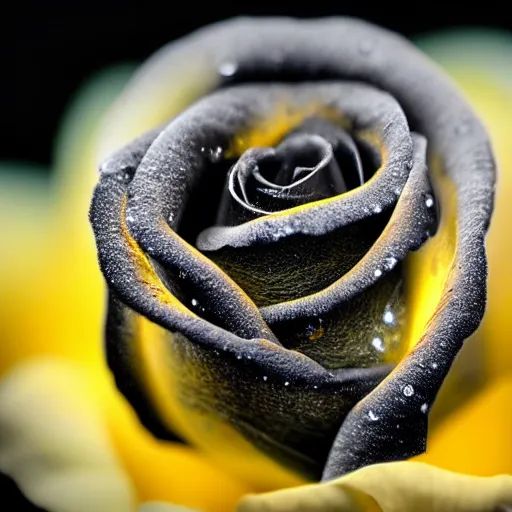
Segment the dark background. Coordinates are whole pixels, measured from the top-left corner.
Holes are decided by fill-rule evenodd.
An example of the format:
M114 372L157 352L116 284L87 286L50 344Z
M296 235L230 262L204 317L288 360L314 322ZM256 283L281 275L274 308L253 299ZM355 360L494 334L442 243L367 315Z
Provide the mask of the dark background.
M431 3L415 2L399 9L388 2L379 4L318 0L307 2L286 2L293 7L285 7L285 2L246 1L232 5L220 1L205 3L202 9L197 1L167 2L163 8L149 3L144 7L119 0L90 0L83 4L72 2L66 5L45 1L38 4L11 0L3 4L3 21L0 36L1 79L0 84L0 109L3 132L0 149L0 160L15 160L32 161L46 166L50 164L53 138L60 119L72 95L93 72L112 64L141 61L166 42L184 35L203 25L237 15L290 15L302 17L345 15L362 17L411 37L434 30L459 26L482 26L511 29L512 21L506 11L506 4L501 8L492 8L489 3L462 4L435 6Z
M412 37L436 30L465 26L512 29L512 21L508 14L506 2L498 8L489 3L439 4L420 2L397 4L406 7L396 8L389 2L374 4L357 1L348 2L319 0L305 2L281 3L264 1L236 3L209 2L202 7L197 1L166 2L163 7L149 3L137 7L126 0L89 0L85 3L31 2L8 0L2 4L2 25L0 31L0 110L2 129L0 140L0 160L14 160L34 162L48 167L51 162L54 135L67 105L72 96L91 74L110 65L143 60L162 45L208 23L239 15L289 15L301 17L313 17L333 15L347 15L360 17ZM13 511L41 510L30 507L12 481L0 476L0 510Z

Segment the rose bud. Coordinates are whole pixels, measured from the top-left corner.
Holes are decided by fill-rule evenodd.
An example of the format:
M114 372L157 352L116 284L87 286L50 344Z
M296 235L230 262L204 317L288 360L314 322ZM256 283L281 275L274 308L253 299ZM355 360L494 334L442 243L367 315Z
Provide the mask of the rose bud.
M405 459L425 451L429 410L463 342L478 326L484 313L487 270L484 243L493 205L495 166L486 131L464 98L443 73L407 41L388 31L355 19L334 18L321 20L238 19L211 26L162 49L139 69L109 117L110 155L103 161L90 212L101 268L109 288L106 343L108 361L118 385L144 423L158 438L183 438L262 488L277 481L287 484L299 478L328 480L372 463ZM134 111L143 109L152 104L151 129L130 142L123 139ZM188 105L172 109L177 95L189 92Z

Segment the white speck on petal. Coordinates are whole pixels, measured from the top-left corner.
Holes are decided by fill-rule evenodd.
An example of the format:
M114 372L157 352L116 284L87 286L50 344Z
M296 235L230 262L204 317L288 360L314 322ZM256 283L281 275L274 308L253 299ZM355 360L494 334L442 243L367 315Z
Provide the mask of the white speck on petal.
M368 417L373 421L376 421L380 418L374 412L370 410L368 413Z

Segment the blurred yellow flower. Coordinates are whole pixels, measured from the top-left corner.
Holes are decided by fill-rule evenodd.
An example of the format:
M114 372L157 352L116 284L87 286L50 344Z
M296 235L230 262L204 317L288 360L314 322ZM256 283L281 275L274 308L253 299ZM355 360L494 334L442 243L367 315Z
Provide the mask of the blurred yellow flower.
M13 477L29 500L53 512L130 511L141 505L140 512L185 510L158 502L167 502L209 512L234 510L242 495L269 489L254 489L235 475L227 474L191 447L156 441L142 427L116 387L104 360L102 339L105 292L87 216L95 176L100 119L131 73L131 69L117 68L94 78L76 100L62 126L51 183L44 183L39 177L5 165L0 180L0 221L6 242L0 254L0 320L2 327L0 361L0 470ZM512 302L512 275L508 262L512 241L508 228L508 200L512 193L512 149L509 142L512 131L512 73L507 77L505 70L512 70L512 40L506 35L470 32L437 36L420 42L423 48L446 67L465 92L489 128L501 168L497 194L497 206L487 244L490 264L489 303L483 326L465 347L434 408L427 452L417 460L473 477L457 475L415 462L370 466L329 484L301 487L244 499L238 507L239 512L319 510L448 510L490 510L502 503L512 502L512 477L494 477L512 472L512 346L508 341L508 309ZM187 100L186 87L175 91L177 111ZM458 393L460 386L466 386L470 393ZM458 408L454 396L462 401Z

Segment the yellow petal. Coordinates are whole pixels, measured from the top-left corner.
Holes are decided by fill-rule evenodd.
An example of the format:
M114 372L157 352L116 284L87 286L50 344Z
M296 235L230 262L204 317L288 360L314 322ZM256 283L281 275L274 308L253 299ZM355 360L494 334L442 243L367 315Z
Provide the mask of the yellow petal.
M128 76L126 71L113 70L96 77L76 98L63 125L63 134L60 138L61 149L51 183L30 181L27 173L21 174L15 188L2 180L0 203L1 219L7 219L7 240L0 259L0 268L5 269L0 275L0 323L2 327L2 346L0 350L0 374L13 365L32 355L50 354L70 357L80 362L103 365L102 332L104 301L103 279L97 267L95 246L87 218L88 207L97 170L94 157L95 129L103 113L117 95ZM11 199L3 198L9 194Z
M31 356L44 354L61 356L86 366L95 388L96 399L101 405L110 438L123 466L130 474L139 497L142 501L159 500L197 507L209 512L223 512L230 509L247 488L226 475L192 449L158 441L144 429L114 384L103 353L103 323L106 304L103 279L98 268L93 236L86 216L96 175L96 128L105 109L117 94L128 74L126 70L113 69L94 78L78 96L64 122L59 144L53 189L44 191L53 210L44 218L35 211L27 223L36 229L23 237L23 260L11 257L7 274L12 285L4 295L6 279L0 274L0 296L9 308L0 309L3 343L0 349L0 373ZM28 208L34 201L26 187L21 193L23 212L33 211ZM18 198L7 204L20 205ZM13 216L11 207L5 217Z
M138 423L132 411L118 398L107 404L113 443L125 467L131 476L137 489L140 501L156 501L169 502L198 509L204 512L226 512L232 510L240 497L249 491L248 487L223 471L201 453L190 447L158 441Z
M471 401L452 413L430 436L427 443L427 452L416 459L453 471L483 476L488 476L499 473L512 473L512 378L493 383Z
M15 368L0 384L0 469L15 479L26 496L37 505L54 512L131 512L135 504L135 498L129 479L120 466L114 453L97 403L94 385L87 377L82 368L55 360L38 360Z
M508 332L510 323L510 307L512 303L512 273L510 269L510 253L512 249L512 238L509 227L510 223L512 184L512 149L510 143L510 120L512 116L512 39L508 33L496 31L469 31L462 30L421 40L420 46L443 66L461 88L481 117L489 130L499 165L498 185L496 191L496 204L487 241L487 251L489 264L488 301L487 310L481 330L481 335L485 339L483 358L480 354L481 364L488 377L510 375L512 371L512 347L504 333Z
M167 503L159 502L152 502L150 503L145 503L139 507L138 512L198 512L200 511L195 511L189 508L179 506Z
M2 163L0 167L0 230L2 234L0 256L0 325L2 325L2 345L0 351L0 370L9 363L11 354L19 352L19 340L16 333L19 325L24 321L26 294L30 292L30 283L38 280L44 267L46 244L46 230L49 224L51 200L49 183L42 171L22 164Z
M463 475L450 472L424 464L412 462L399 462L369 466L329 483L305 486L257 496L249 496L242 500L236 512L337 512L368 512L372 511L393 512L489 512L504 504L512 504L512 476L497 476L485 478Z

